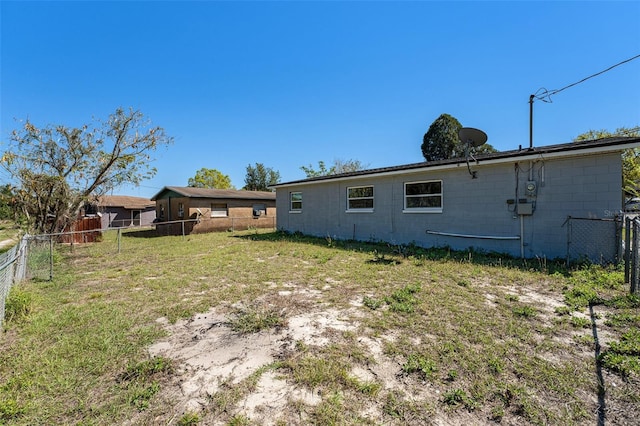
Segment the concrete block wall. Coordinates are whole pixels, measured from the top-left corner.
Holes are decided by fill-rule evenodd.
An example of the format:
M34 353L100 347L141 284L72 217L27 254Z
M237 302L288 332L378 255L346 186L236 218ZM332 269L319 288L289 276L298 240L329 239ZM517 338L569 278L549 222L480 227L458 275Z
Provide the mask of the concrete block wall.
M612 153L560 159L539 159L532 162L509 162L491 165L471 164L471 169L477 172L477 178L473 180L465 165L446 170L431 170L384 176L371 176L282 187L277 190L277 229L325 237L389 242L395 244L415 243L424 247L447 246L460 250L473 247L487 251L507 253L513 256L563 258L567 251L567 230L563 225L568 216L602 218L622 207L621 185L622 186L620 153ZM442 213L404 213L404 183L440 179L443 188ZM347 212L347 187L374 185L374 212ZM303 211L294 213L289 211L289 194L293 191L303 192ZM509 204L506 200L524 200L532 205L533 214L521 216L515 212L515 204ZM426 231L478 236L501 237L522 237L517 240L483 239L430 234ZM524 184L531 179L537 183L536 197L527 197Z

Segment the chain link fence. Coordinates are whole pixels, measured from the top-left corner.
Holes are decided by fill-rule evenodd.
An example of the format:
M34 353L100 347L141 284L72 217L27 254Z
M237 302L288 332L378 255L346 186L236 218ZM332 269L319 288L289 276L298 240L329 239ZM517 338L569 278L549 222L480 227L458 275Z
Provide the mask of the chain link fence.
M96 229L41 235L25 235L18 244L6 252L0 255L0 329L4 323L6 301L10 291L13 286L23 280L28 279L39 281L48 281L53 279L57 262L64 256L72 255L79 245L90 252L95 249L102 255L109 253L117 254L126 249L126 238L122 239L124 232L129 237L153 237L161 235L169 235L180 236L184 239L190 233L222 231L232 231L275 227L275 219L255 220L243 218L233 218L219 227L205 226L198 228L203 222L207 225L207 221L191 220L175 221L158 224L154 226L130 226L119 228Z
M26 238L22 238L20 242L4 253L0 254L0 328L2 327L5 316L5 306L7 298L12 287L17 283L26 278L27 264L27 255L28 251Z
M599 264L614 264L621 261L621 242L622 218L617 216L613 218L597 219L568 217L566 222L567 228L567 263L588 261L587 262Z

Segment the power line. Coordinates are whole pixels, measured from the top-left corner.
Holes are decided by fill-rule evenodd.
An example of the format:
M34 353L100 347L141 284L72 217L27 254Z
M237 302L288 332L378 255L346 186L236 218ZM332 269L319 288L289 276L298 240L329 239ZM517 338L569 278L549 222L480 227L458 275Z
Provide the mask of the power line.
M556 94L564 90L582 83L592 78L607 72L623 64L627 63L640 57L640 54L630 58L613 65L606 69L584 78L574 83L568 85L560 89L556 89L549 91L544 88L540 88L534 95L535 98L540 100L544 102L552 103L551 96Z

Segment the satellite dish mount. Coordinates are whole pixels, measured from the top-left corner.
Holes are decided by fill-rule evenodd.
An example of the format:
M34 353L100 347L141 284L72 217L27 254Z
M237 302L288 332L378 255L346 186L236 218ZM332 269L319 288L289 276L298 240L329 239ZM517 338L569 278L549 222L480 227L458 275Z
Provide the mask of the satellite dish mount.
M459 130L458 134L460 141L464 144L465 148L465 156L468 170L473 179L477 179L477 172L471 170L469 160L470 156L477 164L477 161L471 152L471 148L480 146L484 144L488 139L486 133L481 130L474 128L464 127Z

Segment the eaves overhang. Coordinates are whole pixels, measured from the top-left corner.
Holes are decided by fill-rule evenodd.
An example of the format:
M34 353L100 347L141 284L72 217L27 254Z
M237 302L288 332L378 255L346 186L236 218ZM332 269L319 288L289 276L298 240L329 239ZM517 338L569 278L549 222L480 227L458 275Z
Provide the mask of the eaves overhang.
M586 141L567 144L500 152L479 156L476 160L470 159L469 164L475 167L480 167L508 163L513 163L525 161L535 161L571 157L580 157L612 152L621 152L625 150L640 147L640 138L609 138L595 141ZM435 162L423 162L391 167L373 169L336 175L325 176L288 182L274 185L273 188L283 188L294 186L320 184L330 182L350 181L378 177L383 177L414 174L434 171L451 170L467 165L467 161L464 157L446 160Z

